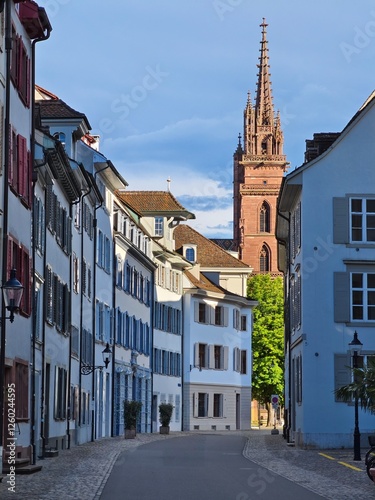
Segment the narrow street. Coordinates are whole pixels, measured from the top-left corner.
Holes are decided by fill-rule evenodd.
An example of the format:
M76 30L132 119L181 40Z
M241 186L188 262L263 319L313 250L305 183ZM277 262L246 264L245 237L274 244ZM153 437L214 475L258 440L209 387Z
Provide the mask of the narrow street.
M150 443L128 452L121 453L114 466L101 496L101 500L119 500L125 498L132 498L138 500L189 500L193 499L208 500L237 500L268 499L288 500L293 499L316 500L324 498L288 480L245 458L242 453L247 439L239 435L200 434L195 436L178 438Z

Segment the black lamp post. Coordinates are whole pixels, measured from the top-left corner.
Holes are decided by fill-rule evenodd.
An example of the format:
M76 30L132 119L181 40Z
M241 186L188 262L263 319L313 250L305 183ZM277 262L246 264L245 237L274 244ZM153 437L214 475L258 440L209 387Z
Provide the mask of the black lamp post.
M107 368L112 359L112 352L109 346L109 343L107 343L105 348L102 352L102 354L104 365L96 366L86 364L82 364L81 367L81 374L83 375L87 375L91 373L96 369L98 369L102 370L103 368Z
M358 394L356 390L355 397L355 418L354 435L353 433L354 441L354 461L361 461L360 444L360 434L358 422ZM363 345L359 340L357 332L355 330L353 340L349 343L349 347L353 358L353 369L358 368L358 356L360 352Z

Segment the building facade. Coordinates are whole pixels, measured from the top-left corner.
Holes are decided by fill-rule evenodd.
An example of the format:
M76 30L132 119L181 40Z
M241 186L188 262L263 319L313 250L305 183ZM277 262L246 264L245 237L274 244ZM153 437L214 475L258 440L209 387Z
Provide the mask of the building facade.
M345 403L335 398L335 390L352 381L352 361L348 346L356 331L363 346L359 361L361 365L375 353L373 331L375 323L375 172L373 167L375 152L373 137L375 126L375 99L373 93L340 134L330 135L334 142L320 154L286 176L282 186L278 203L277 236L279 240L279 266L285 277L285 385L286 429L287 438L298 445L321 448L351 447L353 443L354 413L354 402ZM373 415L360 411L359 422L363 445L367 445L366 435L373 432ZM311 155L311 141L306 142Z
M251 271L249 267L184 223L175 229L175 237L176 251L182 255L191 263L191 268L184 271L183 316L184 320L183 347L183 396L184 400L183 423L183 430L229 430L250 428L251 393L251 351L252 309L257 303L246 298L246 280Z

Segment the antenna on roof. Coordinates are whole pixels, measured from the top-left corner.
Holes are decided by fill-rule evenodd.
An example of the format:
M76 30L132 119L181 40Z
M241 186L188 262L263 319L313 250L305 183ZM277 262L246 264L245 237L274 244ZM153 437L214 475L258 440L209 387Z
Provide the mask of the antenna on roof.
M172 178L168 177L167 182L167 189L169 193L170 191L170 187L171 179Z

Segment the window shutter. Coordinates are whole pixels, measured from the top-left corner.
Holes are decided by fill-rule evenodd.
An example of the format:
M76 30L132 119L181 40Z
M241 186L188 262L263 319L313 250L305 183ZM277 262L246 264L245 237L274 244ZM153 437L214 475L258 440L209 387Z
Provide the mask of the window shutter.
M17 139L17 150L18 166L17 164L18 172L18 183L17 190L19 194L23 197L25 197L25 185L26 181L25 176L26 167L25 162L25 153L27 153L26 148L26 139L22 136L18 134Z
M224 346L223 349L223 368L224 370L228 370L228 360L229 350L228 346Z
M209 345L208 348L209 363L208 367L211 369L214 369L215 367L215 346L213 345Z
M349 200L346 198L333 198L333 243L342 244L349 242Z
M194 320L195 322L199 322L199 303L200 302L196 301L194 303Z
M194 346L194 366L197 367L200 365L199 356L199 343L195 343Z
M229 308L227 307L223 307L223 325L224 327L228 327Z
M351 378L350 357L348 353L346 354L334 354L334 385L335 391L351 382ZM337 398L335 394L335 402L343 402Z
M334 322L346 322L350 321L350 274L343 272L334 272Z
M210 324L215 325L215 307L211 306L207 306L207 311L208 315L207 322Z
M213 393L210 398L206 392L205 397L205 405L207 409L207 416L210 418L214 417L213 416L214 397Z
M195 392L193 394L193 417L198 417L198 394L199 393Z

